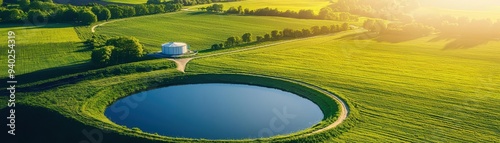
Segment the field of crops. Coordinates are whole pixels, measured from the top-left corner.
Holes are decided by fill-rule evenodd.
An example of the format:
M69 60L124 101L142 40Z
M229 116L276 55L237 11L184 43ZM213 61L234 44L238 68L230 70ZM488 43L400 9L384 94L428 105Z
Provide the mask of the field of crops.
M40 70L68 66L73 66L86 63L90 58L90 51L86 49L72 26L63 24L51 24L39 27L13 27L5 25L0 28L0 33L6 33L0 35L0 39L7 39L7 34L8 30L16 32L16 52L17 56L16 67L16 74L19 75ZM7 51L7 45L0 45L0 51ZM6 72L1 72L0 78L8 76ZM6 54L2 54L0 56L1 60L6 58ZM3 65L0 70L6 71L7 67Z
M436 37L423 38L395 44L368 40L353 40L345 33L341 35L304 40L247 52L217 57L199 59L191 62L188 66L187 72L216 73L246 73L278 76L305 81L335 92L353 103L351 112L360 112L360 122L347 132L336 138L330 139L336 141L373 142L490 142L499 140L500 127L498 102L500 102L500 76L500 49L500 42L493 42L468 49L442 50L449 41L428 42Z
M328 26L334 24L341 24L344 22L333 21L296 19L290 18L255 16L218 15L193 12L181 12L177 13L157 15L127 19L103 25L96 30L98 34L102 34L110 36L133 36L137 38L148 48L159 51L161 44L171 41L176 41L185 42L190 45L192 50L202 50L210 48L211 44L223 42L230 36L240 36L248 32L252 33L254 36L269 33L273 30L281 30L285 28L299 29L308 28L315 26Z

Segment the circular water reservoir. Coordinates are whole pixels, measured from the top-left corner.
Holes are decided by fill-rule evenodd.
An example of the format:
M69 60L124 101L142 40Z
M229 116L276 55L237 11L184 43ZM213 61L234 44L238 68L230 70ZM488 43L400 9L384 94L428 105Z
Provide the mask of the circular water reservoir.
M117 124L132 128L137 128L144 132L153 133L166 136L174 137L193 138L216 139L236 139L259 138L287 134L302 130L310 127L318 123L324 118L321 109L311 101L292 93L276 89L256 86L237 84L191 84L189 85L172 86L146 91L132 95L119 100L114 103L105 110L105 116Z

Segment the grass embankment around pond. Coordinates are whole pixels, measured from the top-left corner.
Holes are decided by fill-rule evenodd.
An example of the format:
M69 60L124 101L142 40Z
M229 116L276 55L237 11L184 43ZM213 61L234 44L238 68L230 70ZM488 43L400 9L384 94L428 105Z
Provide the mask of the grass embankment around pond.
M174 138L145 133L115 124L104 116L105 109L115 101L131 94L150 89L173 85L203 83L227 83L248 84L280 89L294 93L310 100L317 104L321 109L324 114L325 119L317 125L312 128L289 135L284 135L259 140L269 141L273 140L278 141L288 141L303 138L303 135L324 127L328 125L335 120L338 113L338 105L332 98L317 91L301 85L279 80L253 76L243 75L223 74L181 73L173 69L167 69L142 73L138 73L119 76L107 77L100 79L90 79L72 84L68 84L51 90L44 91L40 93L24 93L20 100L19 104L31 108L36 108L36 110L27 110L27 112L35 112L41 108L46 109L50 112L59 113L61 118L56 120L65 120L61 123L75 124L75 128L70 128L68 131L78 128L93 128L104 131L103 133L112 137L103 139L108 142L130 138L141 142L170 141L200 141L204 142L209 140ZM76 132L68 135L77 138L82 133ZM26 122L37 122L35 118ZM253 141L251 139L238 141ZM58 129L57 126L53 129ZM45 135L49 137L52 135Z

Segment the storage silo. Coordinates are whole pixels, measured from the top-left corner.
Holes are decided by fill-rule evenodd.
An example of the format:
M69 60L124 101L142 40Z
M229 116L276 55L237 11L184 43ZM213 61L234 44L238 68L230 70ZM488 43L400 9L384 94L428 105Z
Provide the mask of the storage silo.
M171 42L163 44L162 45L162 53L168 55L180 55L184 54L188 52L188 45L186 43L178 42Z

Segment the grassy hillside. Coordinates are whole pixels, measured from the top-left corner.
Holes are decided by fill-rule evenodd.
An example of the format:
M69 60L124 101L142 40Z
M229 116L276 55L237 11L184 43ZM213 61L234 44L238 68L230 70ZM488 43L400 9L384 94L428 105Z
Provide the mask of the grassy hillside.
M370 40L354 40L346 33L341 35L304 40L236 54L194 60L188 67L187 72L216 73L250 73L279 76L305 81L338 93L353 103L351 112L360 112L360 122L347 132L338 137L328 139L336 141L371 142L491 142L500 140L498 135L500 130L500 110L497 106L500 101L500 56L500 42L493 42L468 49L443 50L450 41L429 42L436 37L428 37L400 43L393 43L377 42Z
M72 66L83 64L87 62L90 58L90 51L86 49L71 25L59 24L50 24L40 27L15 27L4 25L0 27L0 33L6 33L10 30L16 32L16 54L17 58L16 65L16 74L19 75L35 71L59 67ZM7 51L7 45L0 45L0 51ZM6 72L1 72L0 78L8 76ZM0 39L7 39L7 34L1 34ZM0 55L0 59L6 59L6 54ZM7 67L5 66L1 66L0 70L6 71Z
M112 36L133 36L137 38L148 48L154 48L154 50L160 50L160 44L170 41L179 41L188 43L193 50L201 50L210 48L211 44L223 42L227 38L231 36L240 36L248 32L252 33L254 36L269 33L273 30L281 30L285 28L300 29L305 28L309 28L313 26L320 26L336 24L342 24L343 22L328 21L322 20L310 20L274 17L222 15L217 15L193 12L181 12L177 13L157 15L127 19L107 24L96 29L97 33Z

